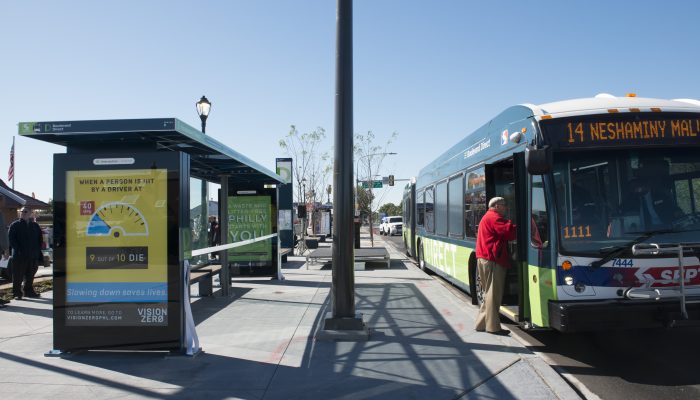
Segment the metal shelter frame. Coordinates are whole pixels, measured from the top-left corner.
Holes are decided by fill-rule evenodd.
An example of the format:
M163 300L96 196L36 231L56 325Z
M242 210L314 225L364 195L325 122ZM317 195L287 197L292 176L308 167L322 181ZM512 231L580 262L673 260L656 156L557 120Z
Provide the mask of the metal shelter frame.
M100 157L108 153L112 158L99 158L103 162L115 161L115 166L128 162L130 156L136 157L145 152L154 153L178 153L183 160L189 160L184 165L185 178L193 178L222 185L219 211L221 232L228 232L228 214L226 198L240 190L270 192L270 188L285 182L283 178L213 138L175 118L154 118L147 119L92 120L84 121L19 122L19 134L22 136L64 146L68 155ZM189 244L180 240L180 253L189 255L220 251L221 265L228 266L227 250L240 244L228 244L228 235L223 234L220 246L190 251ZM193 325L186 327L184 350L188 355L200 351ZM221 271L221 296L228 296L230 291L230 270L224 267ZM189 203L182 200L189 197L189 190L181 189L180 215L189 215ZM273 233L277 238L277 277L283 279L280 272L279 238L277 233ZM189 263L185 260L184 267L185 277L189 276ZM273 200L276 205L279 201L278 190L273 190L276 194ZM187 300L186 311L190 307Z

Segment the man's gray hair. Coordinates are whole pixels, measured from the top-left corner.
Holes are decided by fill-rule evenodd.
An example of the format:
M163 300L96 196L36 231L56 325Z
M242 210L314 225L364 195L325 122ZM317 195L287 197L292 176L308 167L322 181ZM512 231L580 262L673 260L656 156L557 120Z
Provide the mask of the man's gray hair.
M502 197L495 197L491 198L488 204L488 207L491 208L495 207L498 204L505 204L505 199Z

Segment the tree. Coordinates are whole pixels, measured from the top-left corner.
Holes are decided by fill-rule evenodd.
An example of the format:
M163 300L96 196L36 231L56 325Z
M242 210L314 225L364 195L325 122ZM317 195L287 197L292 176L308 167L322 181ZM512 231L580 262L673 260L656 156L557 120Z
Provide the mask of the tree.
M329 152L319 150L326 136L324 128L318 127L313 131L302 134L291 124L289 133L279 141L279 146L293 159L295 194L297 204L311 204L311 214L313 219L313 208L316 203L322 201L332 169L332 164ZM315 222L311 220L312 232L315 232ZM302 227L302 236L307 228Z
M384 203L383 205L379 207L378 212L386 214L388 216L398 216L402 215L402 207L398 205L396 205L392 203Z
M384 158L389 154L388 147L398 136L398 132L393 132L385 144L382 146L374 144L376 137L372 132L368 130L367 134L356 134L354 142L355 163L357 172L356 180L371 182L380 170ZM368 216L370 233L370 239L373 247L373 218L377 210L372 206L375 199L372 186L370 183L367 189L363 189L359 184L357 189L358 207L360 212ZM360 208L359 200L362 196L361 192L367 192L367 201L363 204L364 208Z

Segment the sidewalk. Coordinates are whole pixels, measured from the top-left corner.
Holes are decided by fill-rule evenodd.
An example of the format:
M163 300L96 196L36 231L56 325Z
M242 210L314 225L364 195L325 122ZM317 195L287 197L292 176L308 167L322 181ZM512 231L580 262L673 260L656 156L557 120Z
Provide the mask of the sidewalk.
M509 399L579 399L578 395L552 369L513 338L474 332L473 327L476 308L453 294L390 248L392 255L391 270L374 263L355 273L356 307L372 331L368 342L338 342L315 340L314 335L329 308L331 270L315 264L306 270L303 257L290 257L284 268L285 281L262 278L236 278L233 282L233 297L225 299L217 296L193 299L192 307L203 353L193 358L150 353L84 352L61 358L47 358L42 355L52 348L51 292L41 298L13 302L0 312L0 393L3 399L26 398L77 399L134 398L357 399ZM363 237L363 246L368 246L368 237Z

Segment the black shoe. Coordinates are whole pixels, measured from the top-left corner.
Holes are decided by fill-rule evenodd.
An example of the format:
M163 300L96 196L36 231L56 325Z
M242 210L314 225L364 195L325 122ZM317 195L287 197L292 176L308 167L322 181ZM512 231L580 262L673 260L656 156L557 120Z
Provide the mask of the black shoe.
M10 303L10 301L2 299L0 299L0 305L4 305Z
M22 300L22 296L14 296L13 299L16 300Z
M510 331L505 329L501 329L501 330L493 332L488 332L494 335L502 336L506 336L510 335Z
M31 294L28 294L24 297L33 298L39 298L42 296L38 293L29 293Z

